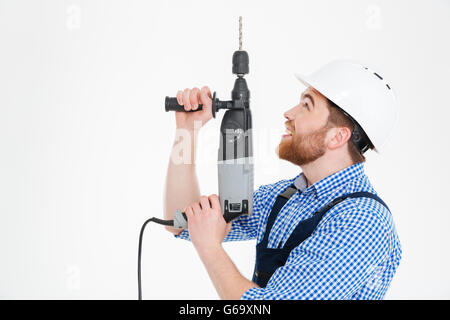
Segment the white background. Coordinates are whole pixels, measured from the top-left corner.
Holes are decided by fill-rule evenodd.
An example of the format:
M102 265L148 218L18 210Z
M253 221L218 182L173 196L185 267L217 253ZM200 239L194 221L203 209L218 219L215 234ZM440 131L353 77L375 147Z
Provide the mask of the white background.
M397 93L400 109L399 123L383 155L369 153L365 168L376 190L391 208L403 248L403 258L386 299L450 299L450 212L448 200L449 160L448 140L450 53L450 1L401 1L357 0L335 1L102 1L94 0L38 1L0 0L0 299L135 299L137 295L137 244L140 225L150 216L162 216L165 175L174 133L174 114L164 112L163 98L187 87L208 85L222 99L229 99L235 77L231 72L231 56L238 47L238 16L243 15L243 48L250 54L250 74L246 77L251 91L255 137L255 187L295 176L301 169L277 159L274 151L283 128L283 112L296 104L304 88L293 76L294 72L309 73L332 59L345 58L364 62L385 77ZM143 263L144 299L216 299L217 295L191 244L174 238L160 226L150 224L145 235ZM216 151L221 114L208 123L201 134L198 171L202 194L217 193ZM251 277L255 242L242 242L224 245L245 277Z

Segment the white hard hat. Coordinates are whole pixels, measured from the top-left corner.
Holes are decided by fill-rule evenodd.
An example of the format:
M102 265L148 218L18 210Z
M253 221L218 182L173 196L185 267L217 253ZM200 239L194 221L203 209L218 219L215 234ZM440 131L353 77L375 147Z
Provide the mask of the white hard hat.
M327 64L314 73L308 76L304 76L299 74L295 74L296 78L302 82L305 86L311 86L327 98L333 102L362 127L363 130L370 140L376 152L379 152L381 148L388 139L397 119L396 97L392 89L381 76L367 67L353 62L338 60Z

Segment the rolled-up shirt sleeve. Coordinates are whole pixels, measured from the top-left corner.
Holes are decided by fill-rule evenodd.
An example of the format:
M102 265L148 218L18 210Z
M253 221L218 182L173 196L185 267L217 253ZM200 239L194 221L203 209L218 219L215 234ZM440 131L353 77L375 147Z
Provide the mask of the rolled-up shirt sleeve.
M349 299L376 271L376 266L389 256L389 236L387 228L381 217L370 210L360 208L355 205L351 209L341 212L322 224L312 235L293 250L284 266L278 268L269 281L265 288L252 288L245 292L241 298L245 300L294 299Z

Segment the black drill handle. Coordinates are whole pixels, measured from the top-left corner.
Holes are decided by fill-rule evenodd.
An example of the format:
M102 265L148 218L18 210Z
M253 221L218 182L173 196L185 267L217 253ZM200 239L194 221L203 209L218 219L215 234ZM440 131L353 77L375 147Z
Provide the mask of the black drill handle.
M196 110L191 110L187 111L185 110L183 105L178 104L177 98L175 97L170 97L166 96L165 101L165 110L166 112L171 111L191 112L199 111L202 110L202 105L200 104Z

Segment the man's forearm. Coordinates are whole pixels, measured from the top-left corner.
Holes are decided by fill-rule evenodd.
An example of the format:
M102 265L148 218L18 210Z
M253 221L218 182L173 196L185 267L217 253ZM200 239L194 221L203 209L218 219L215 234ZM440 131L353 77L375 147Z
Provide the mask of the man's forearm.
M193 202L198 200L200 196L200 192L195 167L195 156L196 150L195 141L197 137L197 132L181 129L177 129L175 141L172 148L168 166L165 188L164 203L164 219L172 219L176 209L181 209ZM169 227L166 227L166 229L177 234L180 230Z
M230 300L240 299L247 290L258 286L258 285L242 276L222 246L221 245L205 249L203 249L198 252L201 259L206 268L210 278L214 285L221 299Z

